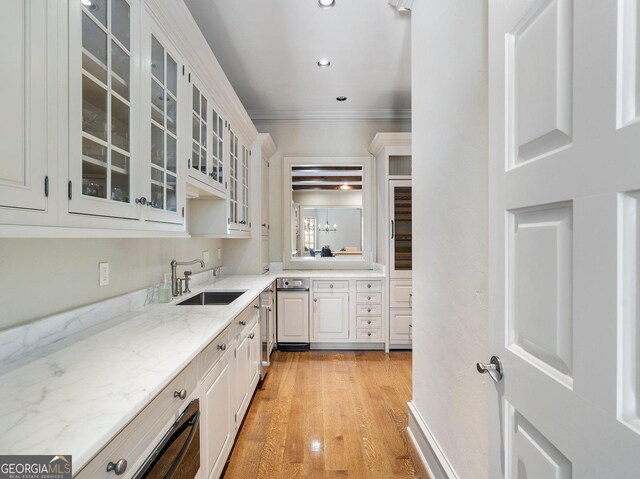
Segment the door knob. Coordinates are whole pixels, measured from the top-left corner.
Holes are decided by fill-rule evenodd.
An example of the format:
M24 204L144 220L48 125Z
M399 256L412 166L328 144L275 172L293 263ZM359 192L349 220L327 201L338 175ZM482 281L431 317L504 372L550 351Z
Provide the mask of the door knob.
M496 383L500 381L503 377L503 369L502 364L500 360L497 356L491 356L490 363L486 365L481 363L476 364L477 371L482 374L488 373L491 377Z

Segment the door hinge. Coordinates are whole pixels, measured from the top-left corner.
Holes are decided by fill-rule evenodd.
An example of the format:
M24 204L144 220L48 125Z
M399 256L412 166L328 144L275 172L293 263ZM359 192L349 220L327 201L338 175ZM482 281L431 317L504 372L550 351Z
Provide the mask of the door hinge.
M72 198L72 182L70 179L68 182L68 199L71 200Z
M191 82L190 73L188 75L188 82L190 83Z
M185 209L186 208L182 207L182 216L184 219L185 215Z
M185 65L183 65L182 70L183 77L185 74Z
M191 166L191 161L192 160L188 159L188 167L190 170Z
M49 179L48 175L46 175L44 181L44 191L45 197L48 197L49 195Z
M229 188L228 187L227 184L226 180L224 184L225 184L225 189Z

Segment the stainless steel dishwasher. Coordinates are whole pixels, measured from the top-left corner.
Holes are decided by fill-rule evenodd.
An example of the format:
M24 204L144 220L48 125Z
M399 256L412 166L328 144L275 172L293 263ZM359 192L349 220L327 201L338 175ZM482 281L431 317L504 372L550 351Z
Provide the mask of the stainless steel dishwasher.
M277 279L276 289L277 297L277 344L278 350L287 351L303 351L309 349L309 278L290 278L286 277Z

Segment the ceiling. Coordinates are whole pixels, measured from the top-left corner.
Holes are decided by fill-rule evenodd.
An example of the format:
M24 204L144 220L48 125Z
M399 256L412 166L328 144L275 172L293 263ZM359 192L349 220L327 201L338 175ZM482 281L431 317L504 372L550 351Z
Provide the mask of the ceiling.
M410 13L398 11L385 0L337 0L334 8L327 10L319 8L317 0L184 0L249 114L255 119L409 118L411 105L410 88ZM325 68L317 67L317 61L322 58L330 59L331 65ZM346 95L347 101L338 102L335 97Z

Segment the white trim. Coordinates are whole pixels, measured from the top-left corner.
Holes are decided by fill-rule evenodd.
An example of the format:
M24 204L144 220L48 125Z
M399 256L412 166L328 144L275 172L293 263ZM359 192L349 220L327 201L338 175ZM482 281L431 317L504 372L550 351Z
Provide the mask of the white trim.
M459 479L446 455L420 413L413 402L411 400L408 404L408 424L407 431L410 438L431 479Z
M388 0L389 5L390 5L401 11L403 11L399 9L409 10L409 12L412 8L413 0Z
M273 111L259 110L249 110L248 113L251 119L255 121L263 120L278 121L306 122L345 121L394 120L411 120L411 109L400 109L396 110L388 109L372 109L370 110L311 110L307 111L287 110L277 110Z
M398 146L411 146L412 140L412 132L403 132L385 133L381 132L376 134L368 148L369 151L373 156L378 157L385 147Z

